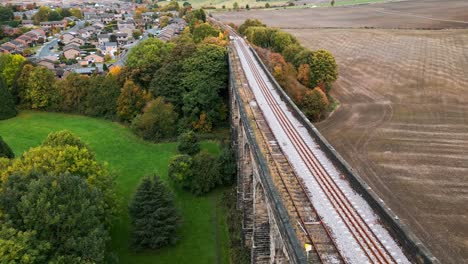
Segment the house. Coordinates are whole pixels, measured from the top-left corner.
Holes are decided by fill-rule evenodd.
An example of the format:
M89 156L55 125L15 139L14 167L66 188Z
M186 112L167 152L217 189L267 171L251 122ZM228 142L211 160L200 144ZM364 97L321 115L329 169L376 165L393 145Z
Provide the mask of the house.
M41 28L47 31L53 28L58 28L62 30L67 26L67 21L65 20L61 20L63 21L58 21L40 22L40 24Z
M104 56L97 54L91 54L89 55L84 58L89 64L96 63L103 63L104 61Z
M16 49L15 47L11 45L7 42L7 43L2 44L0 47L1 52L4 53L13 53L17 50Z
M152 21L153 19L153 17L155 13L153 12L147 12L142 14L142 18L146 23L147 21L147 23Z
M73 45L69 45L64 48L63 54L66 59L74 59L80 55L81 50L75 46Z
M123 45L127 44L128 38L128 33L119 33L121 32L114 34L116 37L117 41L119 45Z
M37 64L45 67L51 70L54 70L55 69L55 65L54 61L47 59L41 59Z
M121 32L129 34L129 35L132 34L133 30L135 30L134 20L126 20L124 21L118 21L117 27L118 25L118 31Z
M99 15L100 19L100 21L106 24L110 23L113 19L114 21L114 14L104 13Z
M97 12L84 12L84 19L86 20L90 20L97 19L98 17L96 13Z
M92 26L98 31L99 31L105 28L105 25L101 22L97 21L99 22L92 23L94 24Z
M118 47L117 42L106 42L102 48L101 49L102 53L105 55L109 55L113 57L115 56Z
M144 28L145 24L146 24L145 20L141 19L136 19L135 18L134 23L137 28Z
M77 45L81 46L85 44L85 40L83 38L79 37L75 37L71 39L68 43L68 44L72 43L76 43Z
M62 43L67 44L73 39L77 36L77 33L73 32L67 32L69 33L65 33L61 36L62 42Z
M74 72L79 74L91 76L92 75L95 73L100 73L99 68L95 67L88 67L86 68L77 68L73 70Z
M33 20L22 20L22 26L25 27L31 27L35 26L33 24Z
M122 20L123 17L121 13L117 14L114 14L114 20Z
M97 36L99 45L103 46L104 44L105 43L110 41L110 36L107 34L101 34Z

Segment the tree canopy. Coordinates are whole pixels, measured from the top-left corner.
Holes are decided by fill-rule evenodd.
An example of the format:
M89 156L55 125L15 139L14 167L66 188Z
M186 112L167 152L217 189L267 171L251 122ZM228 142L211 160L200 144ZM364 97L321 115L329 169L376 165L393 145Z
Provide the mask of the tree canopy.
M6 158L10 159L14 158L14 153L7 143L5 142L1 136L0 137L0 158Z
M13 97L10 92L7 88L1 77L0 78L0 120L2 120L10 118L16 116L17 113Z

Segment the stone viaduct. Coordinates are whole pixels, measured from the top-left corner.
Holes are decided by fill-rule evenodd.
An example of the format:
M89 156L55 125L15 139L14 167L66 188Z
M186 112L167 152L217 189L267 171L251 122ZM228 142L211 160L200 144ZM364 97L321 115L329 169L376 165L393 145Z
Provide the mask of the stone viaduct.
M231 131L233 146L236 151L238 169L237 190L237 208L242 214L243 218L242 231L243 243L251 252L251 263L321 263L320 259L313 254L307 256L304 247L304 227L296 216L294 210L309 210L291 204L281 185L286 184L283 179L294 173L276 142L255 101L234 49L229 49L229 57L230 77L229 81L231 117ZM304 126L309 126L314 137L325 150L336 161L336 165L346 172L349 179L354 188L363 196L380 216L391 233L399 242L412 262L419 263L437 263L426 248L403 226L399 222L397 218L352 170L308 121L304 121Z

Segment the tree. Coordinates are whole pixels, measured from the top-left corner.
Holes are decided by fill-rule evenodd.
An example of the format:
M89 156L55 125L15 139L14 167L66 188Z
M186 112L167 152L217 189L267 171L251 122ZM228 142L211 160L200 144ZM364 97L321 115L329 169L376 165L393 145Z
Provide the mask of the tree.
M192 172L192 157L188 155L184 154L180 154L173 157L169 162L168 171L168 175L171 180L184 189L188 189L190 185L191 176Z
M25 82L22 88L23 95L22 98L22 102L28 105L33 109L46 109L54 107L58 100L58 93L54 84L55 82L55 77L52 71L42 66L33 67L29 72L29 69L23 71L20 77Z
M328 100L324 92L320 88L316 87L315 89L307 91L304 96L302 101L300 104L301 109L308 118L312 121L319 121L322 117L328 106Z
M174 44L170 43L165 43L160 40L156 38L150 38L143 41L133 48L131 50L126 61L126 65L132 73L134 81L138 82L143 88L147 88L153 76L154 72L158 70L161 66L166 57L170 53L174 46ZM140 58L145 58L144 60Z
M216 37L220 34L220 31L215 28L208 23L207 24L206 22L199 25L195 26L193 33L193 41L194 39L195 43L198 43L202 41L206 38L211 36Z
M170 138L174 137L176 132L177 113L174 112L174 107L169 103L165 103L163 97L159 97L149 103L143 110L143 114L138 116L133 120L132 127L133 131L145 139L153 141L159 141Z
M68 112L85 113L85 107L84 102L87 95L88 89L90 85L90 81L89 77L81 75L77 73L69 73L64 79L56 81L56 88L58 91L60 100L59 101L59 108L61 111Z
M297 43L286 46L283 50L282 53L282 54L287 62L289 62L293 64L295 64L295 59L297 55L298 54L304 50L306 49L299 44Z
M196 134L192 131L188 131L188 132L181 134L179 137L178 151L183 154L186 154L192 156L200 152L200 145L199 140Z
M99 75L95 75L90 78L89 82L89 86L87 87L86 96L83 101L84 110L84 114L96 117L100 117L112 119L116 116L117 103L117 99L120 94L120 87L116 77L112 75L104 76Z
M60 147L69 146L75 146L81 149L82 148L87 148L89 151L89 148L80 138L69 131L67 130L60 130L62 131L53 132L49 133L46 139L42 142L42 146Z
M325 50L318 50L314 52L313 51L312 62L310 65L310 73L311 83L310 87L320 86L324 90L325 86L331 84L337 79L338 75L337 69L337 65L333 56L331 53Z
M335 4L335 0L331 0L331 3L330 3L333 8Z
M39 25L40 22L48 21L49 17L50 14L52 10L49 7L45 6L41 6L36 14L33 16L34 24Z
M233 7L234 10L238 10L239 8L239 4L236 2L234 2Z
M266 3L265 6L265 8L270 8L270 4L268 3Z
M13 85L15 80L17 76L21 70L23 63L27 60L22 56L17 54L13 55L9 54L4 54L6 55L0 55L0 77L3 78L7 88L12 92Z
M58 21L63 19L63 16L59 13L56 11L52 11L49 13L48 20L51 21Z
M0 232L0 253L0 263L42 263L46 262L46 254L51 248L50 244L46 241L39 241L37 238L37 233L35 230L21 231L11 227L4 223L1 223Z
M81 148L74 146L67 145L57 147L43 146L32 148L23 154L21 158L15 159L9 167L1 173L3 183L11 176L15 174L21 174L26 177L35 173L40 174L49 174L58 175L68 173L83 178L91 187L99 189L104 195L102 205L107 213L101 215L102 219L106 224L110 224L116 209L115 207L116 199L114 187L115 185L113 176L109 172L106 165L96 161L94 153L89 148Z
M0 135L0 158L4 158L13 159L14 157L14 152L12 150L3 139Z
M260 21L261 20L255 19L247 19L243 24L239 26L238 31L240 34L245 35L245 31L250 27L265 27L267 26Z
M158 176L154 176L153 178L145 177L139 186L132 201L129 206L129 213L131 221L131 238L130 242L131 248L137 251L146 250L152 250L160 248L167 245L175 244L178 239L178 229L180 225L180 216L175 206L171 192L162 182Z
M183 110L187 125L195 127L204 114L207 122L205 127L209 127L226 118L226 110L221 98L222 93L226 90L227 78L227 71L226 52L224 48L210 44L202 44L192 56L186 60L183 66L184 75L182 81L184 88L187 92L183 96ZM203 128L199 130L207 130Z
M219 171L218 173L219 175L219 182L222 184L228 185L233 183L235 179L237 172L237 168L234 151L229 147L231 146L223 146L223 147L220 154L217 159L217 167Z
M142 34L141 30L133 30L132 35L134 39L139 39L140 36L142 36Z
M140 89L133 81L127 80L125 83L117 100L117 114L120 120L125 122L129 122L133 120L137 115L141 114L142 110L145 106L151 99L151 94L145 90Z
M298 69L297 78L298 81L302 84L306 86L309 86L310 84L310 65L308 64L301 64Z
M73 263L83 262L90 263L100 263L104 261L106 242L110 240L109 232L101 219L105 212L102 201L102 195L98 189L90 187L82 177L65 174L56 175L33 173L28 175L18 174L11 175L3 185L0 195L0 207L4 217L4 222L20 232L11 232L10 236L19 242L25 242L25 248L37 248L41 251L47 251L37 256L34 251L32 256L46 260L41 262L50 263L48 262ZM21 241L22 235L26 241Z
M17 113L15 106L14 100L10 92L7 88L1 77L0 78L0 120L2 120L14 117Z
M1 6L0 4L0 21L10 21L14 19L14 14L12 9L6 6Z
M204 151L202 151L193 157L192 162L192 177L189 189L195 195L199 196L209 192L210 191L219 184L220 177L219 176L219 170L216 163L216 159L210 154Z
M250 7L247 3L246 8L248 10L250 10Z
M166 101L174 105L176 111L180 114L183 104L183 96L186 91L182 83L184 72L181 70L186 59L193 55L197 48L192 39L188 35L183 35L175 40L176 45L162 65L155 73L150 86L151 91L155 97L163 96Z
M278 31L273 34L272 39L272 44L274 51L281 53L288 46L297 43L297 39L295 37L288 33L282 31Z

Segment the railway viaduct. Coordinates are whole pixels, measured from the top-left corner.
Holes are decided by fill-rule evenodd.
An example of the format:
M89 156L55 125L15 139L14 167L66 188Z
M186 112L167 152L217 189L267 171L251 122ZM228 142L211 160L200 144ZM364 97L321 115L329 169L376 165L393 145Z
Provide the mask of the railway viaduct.
M283 153L257 103L240 61L238 52L232 45L229 49L229 58L230 76L229 81L232 143L236 152L238 172L237 183L237 208L242 214L242 236L244 245L251 253L251 263L350 263L339 252L335 243L330 238L330 232L311 204L303 182L294 175L294 170ZM380 217L384 225L392 236L402 248L409 260L414 263L439 263L415 236L399 222L397 218L362 180L353 171L303 115L284 93L268 72L253 50L254 57L262 67L269 79L289 106L290 110L307 130L337 167L344 172L354 190L363 197ZM306 244L311 245L307 252L305 248Z

